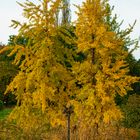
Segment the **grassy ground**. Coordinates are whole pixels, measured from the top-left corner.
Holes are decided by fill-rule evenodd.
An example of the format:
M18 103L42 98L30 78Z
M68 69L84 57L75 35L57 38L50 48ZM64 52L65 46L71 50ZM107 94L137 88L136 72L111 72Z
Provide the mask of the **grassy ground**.
M1 110L0 111L0 120L4 119L9 115L12 110L12 108L5 108Z

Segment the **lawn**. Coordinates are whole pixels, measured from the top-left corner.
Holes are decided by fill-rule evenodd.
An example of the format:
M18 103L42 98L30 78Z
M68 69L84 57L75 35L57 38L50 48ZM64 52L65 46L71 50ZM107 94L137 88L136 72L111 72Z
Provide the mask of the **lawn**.
M9 115L12 110L12 108L5 108L1 110L0 111L0 120L4 119Z

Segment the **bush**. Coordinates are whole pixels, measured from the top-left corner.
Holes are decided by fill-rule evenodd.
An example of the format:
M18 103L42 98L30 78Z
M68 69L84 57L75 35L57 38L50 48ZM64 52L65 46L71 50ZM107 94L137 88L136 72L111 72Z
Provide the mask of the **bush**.
M128 101L124 106L123 104L122 109L124 113L124 117L125 117L123 121L123 123L124 127L131 128L132 128L138 131L139 133L139 139L140 137L140 95L134 94L132 95L130 95L128 99Z

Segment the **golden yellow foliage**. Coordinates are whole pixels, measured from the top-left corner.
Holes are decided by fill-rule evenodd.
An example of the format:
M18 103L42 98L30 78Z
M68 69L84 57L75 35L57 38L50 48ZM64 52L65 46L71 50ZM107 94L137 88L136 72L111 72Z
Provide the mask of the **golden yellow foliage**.
M26 45L24 46L15 45L9 55L10 56L14 54L16 55L14 62L19 65L20 71L14 79L7 88L6 92L11 91L16 97L17 101L17 105L9 117L10 120L16 120L16 123L27 131L32 128L33 128L36 123L50 123L52 126L65 125L65 121L66 117L63 113L64 105L66 107L74 93L72 87L74 87L72 74L70 70L66 65L66 57L68 63L73 63L73 50L69 49L66 45L72 45L74 42L73 38L71 34L66 27L59 27L55 25L55 15L57 11L61 6L62 2L61 0L50 0L48 1L44 0L41 4L37 6L31 2L27 1L23 4L18 3L24 8L24 15L28 22L22 24L18 22L14 21L12 26L15 27L19 26L19 32L18 36L24 36L28 40Z
M15 45L10 55L16 52L15 63L19 63L20 71L8 87L6 92L11 91L16 95L17 101L17 105L11 114L10 119L15 120L18 125L22 127L27 131L31 130L38 123L42 124L50 123L53 127L62 125L66 125L66 117L64 113L64 107L69 107L72 105L74 108L74 112L71 117L72 124L80 122L80 127L87 128L86 126L95 127L101 124L109 125L111 123L119 120L123 117L120 110L116 105L114 99L117 93L122 96L126 95L128 90L131 90L131 84L137 81L139 79L128 75L129 70L126 58L129 52L124 47L125 42L123 38L119 37L111 28L110 24L106 20L107 16L111 14L107 7L108 7L108 0L86 0L79 9L75 32L71 34L69 31L71 27L67 26L56 26L56 20L55 15L61 6L62 0L43 0L42 5L37 6L28 1L24 4L20 4L24 9L24 15L28 20L28 22L23 24L14 21L13 27L19 26L19 36L23 36L28 39L27 45L23 46ZM74 57L77 52L85 55L85 58L81 61L76 61Z
M86 54L86 58L83 62L79 63L75 63L73 67L73 71L76 76L76 80L81 84L81 88L77 92L77 102L73 102L74 106L76 106L75 111L78 117L84 125L88 124L89 125L95 125L101 123L102 121L107 124L113 121L117 121L123 117L120 110L116 105L114 99L117 93L122 96L126 95L128 90L131 90L131 84L137 81L139 79L128 75L129 70L128 65L125 60L128 54L128 52L124 47L125 42L124 42L123 38L119 38L116 32L112 31L110 26L105 18L111 14L107 7L108 7L108 1L104 0L86 0L81 7L78 7L79 11L78 13L78 18L76 22L76 31L78 51Z

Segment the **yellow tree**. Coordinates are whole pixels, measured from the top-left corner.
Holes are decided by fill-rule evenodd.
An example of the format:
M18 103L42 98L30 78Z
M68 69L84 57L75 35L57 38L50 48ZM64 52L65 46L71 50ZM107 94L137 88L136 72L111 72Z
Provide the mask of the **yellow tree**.
M26 45L21 45L15 44L10 54L8 55L10 56L16 53L15 60L14 62L19 65L20 71L13 80L7 88L6 92L11 91L16 97L17 101L17 105L14 109L9 118L13 120L22 127L27 131L33 128L38 127L37 124L43 124L48 123L52 125L52 126L56 126L61 124L65 124L66 118L63 112L64 108L68 106L73 94L72 90L70 89L73 78L70 68L73 62L73 49L71 49L74 43L72 35L69 31L71 27L60 27L56 26L56 20L55 16L59 9L63 4L61 0L44 0L41 4L37 5L27 0L24 4L19 3L23 8L24 12L24 16L27 20L24 24L17 21L13 21L13 27L19 27L19 33L17 38L23 36L27 41ZM9 46L6 48L5 49L9 48Z
M122 96L126 95L128 90L131 90L131 84L135 82L138 79L127 74L129 73L128 65L126 59L128 55L128 51L124 47L126 42L125 38L130 32L132 28L129 28L121 35L112 30L112 27L109 21L108 23L108 18L111 14L111 11L109 7L108 0L85 0L80 8L78 5L78 13L77 11L78 18L76 21L76 26L77 46L78 50L77 51L82 53L85 55L85 59L81 62L76 62L73 66L73 72L75 75L77 82L80 87L77 91L76 97L77 99L72 102L75 107L75 112L79 120L84 125L98 127L102 123L110 124L112 121L116 121L122 118L121 110L116 106L115 99L116 93Z

